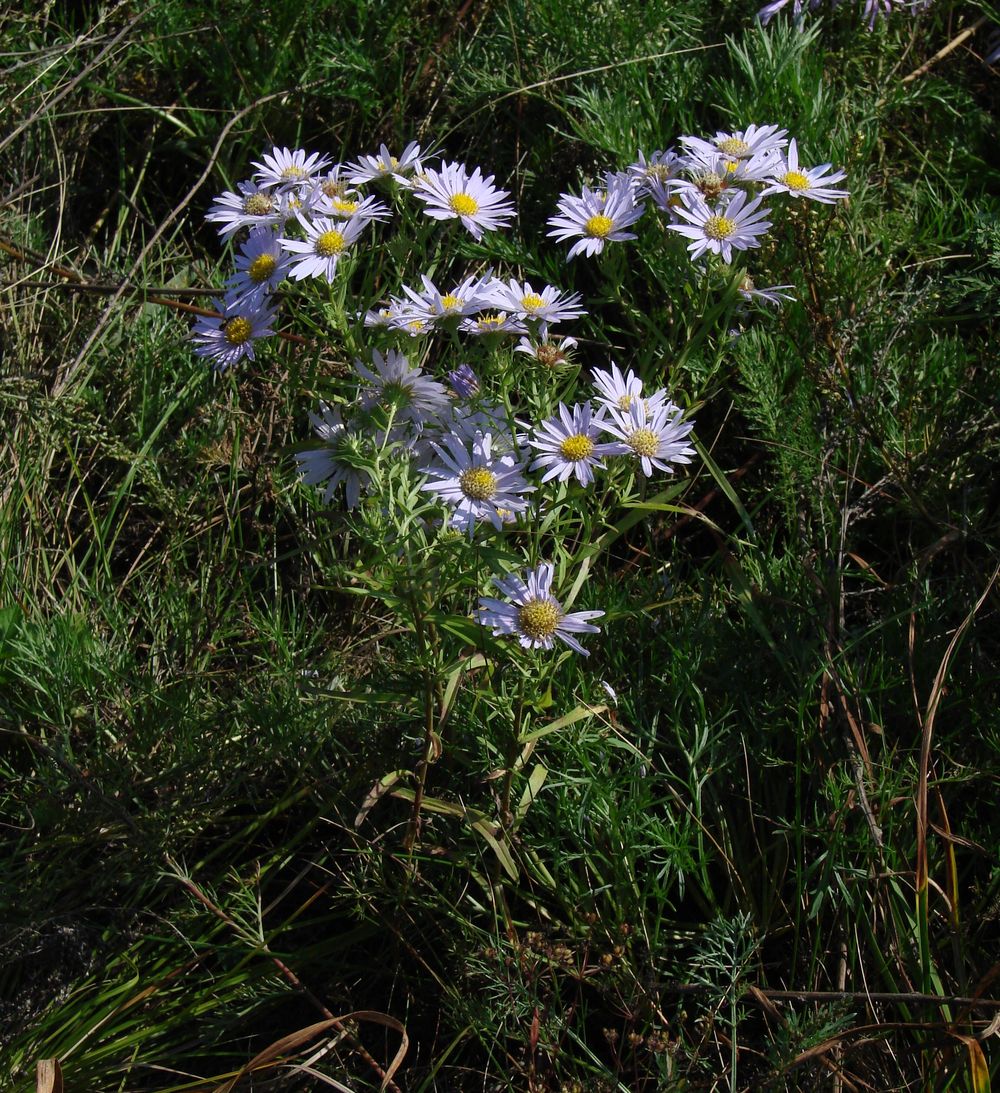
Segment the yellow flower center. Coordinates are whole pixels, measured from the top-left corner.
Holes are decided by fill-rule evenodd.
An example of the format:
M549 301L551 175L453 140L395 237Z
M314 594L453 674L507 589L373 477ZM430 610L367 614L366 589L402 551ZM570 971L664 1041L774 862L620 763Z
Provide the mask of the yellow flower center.
M415 319L407 323L407 328L413 332L418 333L424 330L425 324L423 320Z
M346 243L344 235L335 228L322 233L316 238L314 246L315 253L321 257L328 258L339 254L345 249Z
M260 284L266 281L274 272L277 265L277 261L275 257L269 254L259 254L250 264L247 270L250 279L256 284Z
M736 222L730 218L723 216L713 215L706 220L704 226L705 235L710 239L722 241L730 237L736 231Z
M810 188L810 181L807 175L799 171L788 171L782 178L782 182L791 189L796 190L805 190Z
M356 212L358 208L358 203L354 201L341 198L334 198L332 202L335 211L346 215L350 215Z
M248 215L259 216L267 215L272 212L274 207L271 199L267 194L261 193L255 193L244 198L243 205L243 212Z
M728 160L723 162L723 167L727 173L732 173L737 171L739 167L739 162L734 160Z
M629 436L627 443L638 456L653 457L659 449L659 439L656 433L647 428L641 428L633 431Z
M627 393L620 396L617 401L617 405L624 411L628 411L630 409L632 402L632 395Z
M450 311L459 309L463 303L462 299L452 294L447 294L441 298L441 303L444 310Z
M506 320L506 314L495 313L495 314L482 316L477 321L479 328L488 331L503 324Z
M543 639L551 636L556 632L561 616L559 610L553 601L546 599L533 599L518 608L518 626L522 633L533 639Z
M671 168L665 164L649 164L645 170L645 175L650 178L663 182L669 181L671 177Z
M283 169L280 177L285 180L298 180L306 176L306 171L302 168L296 165L292 164Z
M459 484L466 497L478 501L487 501L497 493L497 478L491 471L484 467L473 467L463 472L459 479Z
M522 308L527 311L537 311L545 306L545 302L542 297L533 293L531 293L522 297L521 304Z
M584 225L585 232L591 237L604 239L612 230L614 225L612 219L602 214L596 214L588 219Z
M449 202L450 208L459 216L473 216L479 211L479 205L477 201L467 193L461 192L450 197Z
M250 339L252 332L252 321L242 316L236 316L222 325L222 332L227 342L234 347L244 344Z
M749 144L737 137L729 137L717 143L718 149L724 154L731 157L741 157L747 155L751 150Z
M560 453L567 461L580 461L586 459L594 453L594 445L589 436L579 433L568 437L562 442L559 449Z

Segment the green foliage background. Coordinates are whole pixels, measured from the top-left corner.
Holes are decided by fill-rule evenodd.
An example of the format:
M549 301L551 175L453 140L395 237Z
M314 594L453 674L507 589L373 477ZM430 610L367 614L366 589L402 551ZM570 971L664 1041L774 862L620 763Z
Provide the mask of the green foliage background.
M440 6L401 0L255 5L157 0L153 4L45 4L4 14L0 156L0 769L4 807L0 1064L16 1089L34 1089L36 1060L58 1058L68 1090L215 1090L267 1044L332 1014L374 1010L405 1024L411 1047L395 1081L404 1090L955 1089L988 1089L998 1055L983 1032L995 1010L916 996L993 997L1000 958L1000 874L994 800L1000 772L996 312L1000 289L996 71L982 66L991 8L941 0L916 20L900 14L868 34L850 3L805 26L755 27L752 3L541 0ZM219 243L202 213L273 142L347 157L414 139L476 164L515 193L530 275L582 292L593 307L580 335L584 365L629 364L694 409L708 458L683 487L705 521L655 514L624 538L587 587L609 619L587 665L563 665L551 690L529 696L531 725L545 729L522 773L517 817L498 816L496 723L503 700L460 685L448 717L452 760L434 766L418 852L401 849L409 808L381 779L417 763L420 735L409 698L420 665L385 613L327 578L358 546L296 481L289 448L304 439L316 384L347 369L354 351L330 338L307 352L285 345L220 380L190 353L186 317L153 290L220 285ZM702 313L674 256L646 228L611 295L593 264L565 262L543 233L559 192L677 138L755 122L787 126L810 158L847 167L852 200L833 210L801 210L759 257L760 283L793 282L799 303L690 345ZM312 1068L346 1089L376 1089L400 1035L364 1018L315 1041ZM915 794L930 720L927 888L920 886ZM281 1090L321 1088L299 1056L253 1080ZM474 817L508 824L507 869ZM978 31L923 72L921 65L981 17ZM587 706L604 709L560 726L561 715Z

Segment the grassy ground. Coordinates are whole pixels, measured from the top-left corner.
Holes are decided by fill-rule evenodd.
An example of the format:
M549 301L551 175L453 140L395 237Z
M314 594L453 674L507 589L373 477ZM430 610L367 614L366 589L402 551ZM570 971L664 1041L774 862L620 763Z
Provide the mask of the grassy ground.
M850 4L797 32L779 21L761 33L745 1L480 3L453 10L402 0L254 6L157 0L148 6L47 4L4 15L0 160L0 766L4 807L0 1066L16 1089L35 1089L38 1060L58 1060L66 1090L216 1090L271 1043L323 1022L240 1080L240 1088L377 1090L405 1032L409 1050L390 1082L405 1090L988 1089L1000 1063L991 1031L1000 965L1000 872L995 805L1000 766L996 316L1000 293L1000 161L996 152L997 72L982 66L987 24L924 72L921 66L990 8L940 0L919 21L901 15L869 35ZM432 767L419 842L407 849L408 801L388 775L417 766L422 742L411 699L423 669L410 641L343 580L359 548L338 514L297 483L290 448L307 438L306 408L354 356L337 338L284 343L220 377L191 354L187 314L224 275L206 206L274 141L349 157L412 138L484 167L515 194L531 273L584 293L593 312L580 331L583 364L629 363L695 410L707 461L692 467L682 498L706 519L654 516L622 537L587 587L609 619L585 669L566 665L525 701L539 735L511 800L487 774L501 764L502 703L463 683L449 700L447 760ZM850 203L800 211L760 258L769 282L794 283L798 302L750 323L736 340L713 328L699 342L700 302L685 294L675 255L647 229L610 286L594 264L564 262L543 237L559 191L677 138L755 122L787 126L812 158L847 167ZM466 809L506 831L501 854ZM563 725L559 717L586 704L604 709Z

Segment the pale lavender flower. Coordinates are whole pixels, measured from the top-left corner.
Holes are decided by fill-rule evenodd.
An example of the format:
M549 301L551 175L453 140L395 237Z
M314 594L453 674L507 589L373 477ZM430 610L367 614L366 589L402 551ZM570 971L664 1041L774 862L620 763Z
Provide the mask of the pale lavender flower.
M690 457L696 453L685 441L692 430L693 422L683 422L681 409L669 401L658 405L648 416L640 402L633 402L627 412L611 410L609 417L602 422L602 429L619 438L619 443L613 444L614 454L631 455L638 459L645 476L650 477L654 468L668 472L672 470L671 463L691 463Z
M580 305L581 295L565 293L549 284L537 293L528 282L521 283L512 278L507 284L497 280L493 281L490 301L492 306L516 315L525 320L533 320L539 322L539 332L544 335L551 324L581 317L587 313Z
M484 232L506 227L516 214L508 192L494 187L494 176L483 177L478 166L470 176L464 164L443 162L440 170L425 169L413 190L416 197L425 203L424 214L436 220L458 219L476 240L480 240Z
M558 214L546 222L553 229L546 234L560 241L578 238L567 254L567 262L580 253L590 256L602 252L606 242L624 241L638 238L635 234L625 230L643 215L645 206L636 202L634 193L627 175L608 175L608 188L595 190L585 186L579 197L569 194L562 194L557 205Z
M589 620L602 617L606 612L596 610L567 613L551 592L554 570L552 563L545 562L525 571L523 578L512 573L504 578L494 578L493 582L510 602L490 597L480 597L477 615L478 624L493 630L494 636L516 636L522 647L532 649L553 649L554 638L558 638L576 652L584 656L589 655L574 635L601 632Z
M400 422L409 421L421 426L436 419L448 410L450 404L446 388L440 382L424 375L421 368L411 366L405 355L391 348L385 357L376 350L371 351L374 372L360 360L355 360L355 369L368 386L363 386L360 391L362 409L367 410L379 405L387 409L394 409L394 418Z
M527 336L521 338L514 351L531 357L539 363L549 368L555 368L570 363L572 359L573 351L577 345L577 340L571 337L552 339L547 334L539 339L533 339Z
M245 358L255 359L254 343L257 339L274 335L271 326L275 317L275 308L265 300L252 304L245 302L227 302L216 299L212 303L222 313L218 316L199 318L192 329L191 337L196 344L195 354L203 357L211 358L216 368L224 370Z
M531 471L547 468L542 478L543 483L555 478L563 483L574 475L582 486L588 486L594 479L594 469L604 469L602 458L616 450L616 445L599 442L600 414L595 418L590 404L575 404L571 411L560 401L557 416L544 422L536 428L530 444L542 453L530 466Z
M718 131L710 141L691 136L681 136L680 141L689 153L702 159L721 155L730 161L740 161L768 155L786 148L788 131L775 125L759 126L751 123L745 130Z
M489 521L498 531L512 515L524 511L529 502L523 495L536 489L523 478L523 466L510 454L499 456L494 452L492 434L479 435L470 443L455 435L445 436L441 444L433 443L432 447L441 463L422 468L421 472L437 480L421 485L420 490L433 492L453 508L450 524L472 536L477 523Z
M280 200L255 183L246 181L237 183L239 193L227 191L217 196L206 214L205 220L223 225L217 230L223 237L233 234L243 227L270 226L279 225L285 217Z
M778 158L769 172L767 187L761 192L761 197L774 193L787 193L794 197L805 197L821 203L833 204L836 200L850 196L848 191L834 188L830 185L846 178L846 171L841 169L829 173L832 165L827 163L811 168L800 167L795 139L790 142L787 155Z
M275 146L270 154L263 154L263 162L253 161L252 165L258 169L254 177L258 182L263 190L278 187L285 189L297 186L311 179L331 163L330 157L314 153L309 155L302 149L292 150Z
M360 236L365 226L363 222L353 219L345 221L336 220L326 217L318 217L311 222L299 215L298 219L306 235L305 241L283 237L280 241L284 249L293 254L293 263L288 273L292 279L299 280L309 277L322 277L332 284L339 261Z
M756 197L747 204L745 191L738 191L727 204L712 209L699 194L689 191L684 194L685 207L677 207L677 216L688 223L668 224L667 229L675 231L691 240L687 247L693 260L707 252L719 254L726 263L731 263L733 249L742 250L759 246L759 239L771 226L770 222L762 219L771 209L759 209L762 197Z
M490 312L474 317L469 317L462 320L459 326L460 332L476 335L505 334L524 334L527 330L526 323L516 315L504 312Z
M597 392L596 399L599 405L618 412L627 413L633 405L638 405L648 418L662 405L668 401L665 391L659 390L648 396L644 396L642 380L631 369L624 375L615 362L611 362L611 371L593 369L592 376Z
M346 169L352 172L348 180L353 183L359 184L379 179L392 178L404 185L408 185L412 174L421 169L420 156L421 150L418 142L409 142L398 158L390 154L386 144L381 144L378 156L364 155L359 157L358 161L348 165Z
M473 315L491 302L490 288L493 280L489 275L481 278L469 277L449 291L442 293L429 276L421 275L423 291L418 292L404 284L403 291L408 300L401 302L401 320L408 321L417 318L428 324L439 324L448 320Z
M318 415L310 411L309 416L316 434L324 443L322 447L299 451L295 455L300 475L306 485L324 486L322 497L323 503L329 503L339 484L344 483L348 510L356 507L363 490L367 489L371 481L370 474L359 467L357 458L361 437L349 430L343 421L339 410L320 403Z
M794 288L794 285L780 285L763 288L757 288L754 282L750 276L744 275L737 291L741 298L747 302L760 301L780 307L783 301L788 301L796 299L793 295L788 294L785 290Z
M664 151L660 150L653 152L647 160L642 150L638 151L637 161L627 167L627 173L633 185L638 191L654 195L658 189L661 193L665 185L678 177L682 166L682 158L671 149Z
M227 302L244 304L252 308L261 302L287 275L290 259L283 251L275 230L267 227L253 228L246 241L241 245L240 252L235 258L236 274L227 281Z

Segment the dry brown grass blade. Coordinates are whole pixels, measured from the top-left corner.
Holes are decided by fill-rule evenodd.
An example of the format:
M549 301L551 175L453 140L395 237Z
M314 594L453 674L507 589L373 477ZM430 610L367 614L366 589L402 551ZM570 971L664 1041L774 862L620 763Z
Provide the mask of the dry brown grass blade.
M36 1093L65 1093L61 1068L58 1059L38 1059L36 1070Z
M916 887L918 894L926 888L928 876L927 847L928 807L928 787L930 760L934 725L951 659L958 644L970 626L980 608L988 596L1000 573L999 564L988 581L981 595L953 634L940 663L934 679L926 708L922 736L916 802L917 822L916 875Z
M388 1015L375 1011L359 1010L305 1027L274 1042L254 1057L232 1078L215 1089L212 1093L231 1093L242 1079L262 1069L271 1067L288 1054L295 1052L318 1036L333 1029L341 1029L345 1023L352 1020L373 1022L397 1031L401 1037L401 1045L386 1070L379 1089L384 1091L401 1065L409 1046L408 1036L402 1023Z

